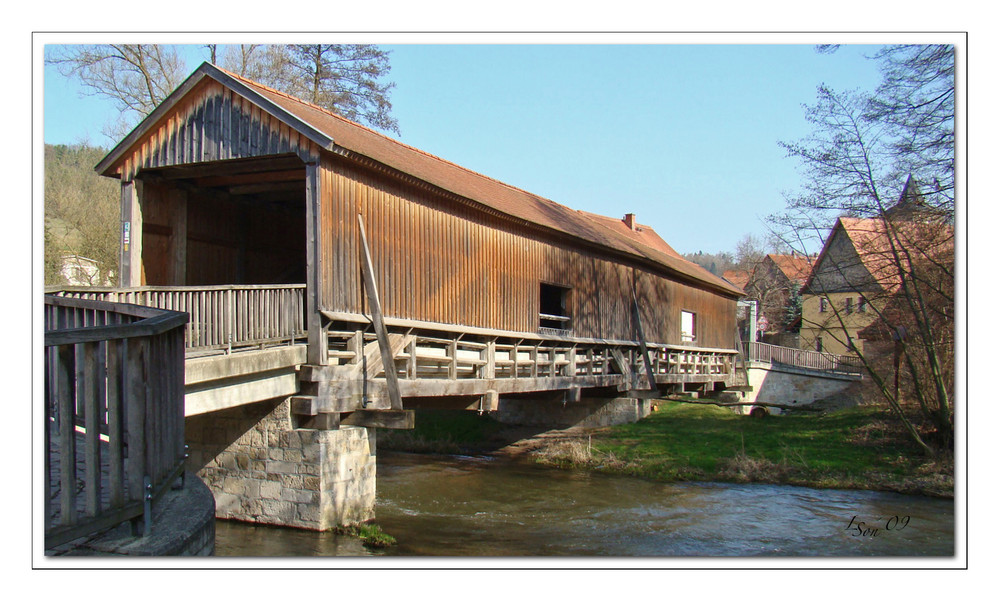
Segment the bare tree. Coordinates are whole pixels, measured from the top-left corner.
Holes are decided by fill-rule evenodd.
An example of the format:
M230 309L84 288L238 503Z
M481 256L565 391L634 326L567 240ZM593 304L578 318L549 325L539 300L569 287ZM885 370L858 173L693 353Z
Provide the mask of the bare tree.
M170 45L140 44L100 44L94 45L54 46L47 52L45 62L56 66L65 77L78 77L87 93L109 99L120 113L120 118L106 128L105 133L113 140L120 139L169 95L183 80L186 75L186 68L175 47Z
M912 393L934 427L934 438L941 449L950 445L953 431L951 402L952 372L947 365L953 356L953 289L954 241L950 225L954 215L953 181L954 121L947 118L949 100L954 94L954 56L952 47L887 47L875 57L882 61L884 82L874 95L833 90L820 85L816 104L806 108L806 118L813 128L810 135L799 141L781 143L790 156L799 161L803 178L800 193L787 197L787 212L771 217L771 223L791 243L821 240L838 216L865 218L874 224L869 246L858 246L855 260L880 280L883 299L869 305L880 321L897 333L893 351L907 365L912 381ZM879 392L905 424L912 436L929 454L937 451L902 410L900 393L874 358L866 354L860 356ZM891 191L899 191L904 167L927 179L934 202L926 202L922 195L911 205L895 203ZM832 337L847 331L849 308L833 307ZM853 281L853 265L832 266L860 293L871 283ZM919 175L906 185L916 187Z
M388 53L373 45L310 44L306 45L289 45L284 49L285 53L278 88L314 104L321 106L352 120L365 122L377 128L398 133L398 122L390 115L391 107L388 95L395 84L382 81L390 70Z
M373 45L323 44L297 45L231 45L205 44L204 48L211 62L231 71L328 109L349 119L362 122L382 130L399 133L398 121L391 116L390 93L395 84L386 80L390 69L388 53ZM105 133L112 142L119 140L168 96L187 77L188 69L174 45L147 45L101 44L54 46L46 52L46 63L56 66L64 76L79 78L87 93L110 99L121 114L121 119L107 127Z

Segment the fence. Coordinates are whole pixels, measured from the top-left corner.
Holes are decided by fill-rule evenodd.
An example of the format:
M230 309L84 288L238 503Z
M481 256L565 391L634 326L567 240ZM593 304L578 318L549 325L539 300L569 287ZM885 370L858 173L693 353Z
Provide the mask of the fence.
M45 441L46 447L45 544L48 549L132 519L135 532L143 518L144 534L151 531L152 504L184 473L184 326L188 317L182 313L102 301L45 296Z
M190 318L185 334L184 345L187 350L231 349L235 347L282 343L306 338L304 309L306 284L288 285L231 285L209 286L110 288L64 287L50 291L58 296L128 303L188 313Z
M862 373L863 365L859 357L832 354L779 346L763 343L749 342L743 344L747 360L790 365L810 369L857 374Z

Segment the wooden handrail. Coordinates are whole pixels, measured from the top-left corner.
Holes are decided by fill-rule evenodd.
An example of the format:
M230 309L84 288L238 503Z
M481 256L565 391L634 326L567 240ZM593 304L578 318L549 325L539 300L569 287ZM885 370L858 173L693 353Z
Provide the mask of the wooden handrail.
M152 503L182 475L184 460L184 330L187 314L105 301L45 296L45 410L45 484L45 545L47 549L116 525L124 521L144 518L144 535L151 529Z
M143 312L154 308L186 312L190 315L185 338L186 350L231 349L235 347L273 344L303 339L306 335L304 311L306 284L281 284L274 285L149 286L122 288L98 287L50 287L49 292L67 298L80 298L90 304L105 302L125 302L145 307Z

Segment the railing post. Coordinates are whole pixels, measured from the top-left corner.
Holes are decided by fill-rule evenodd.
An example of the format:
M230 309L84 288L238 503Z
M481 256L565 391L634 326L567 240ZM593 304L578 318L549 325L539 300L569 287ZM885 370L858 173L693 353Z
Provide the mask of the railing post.
M234 289L230 288L225 291L225 323L227 347L227 354L231 353L235 328L235 317L236 313Z

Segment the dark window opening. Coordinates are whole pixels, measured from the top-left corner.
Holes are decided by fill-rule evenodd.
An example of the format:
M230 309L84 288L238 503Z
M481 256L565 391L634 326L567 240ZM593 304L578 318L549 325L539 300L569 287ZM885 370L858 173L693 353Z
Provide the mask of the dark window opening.
M569 295L571 289L550 284L540 283L540 319L539 324L540 328L570 331L572 327L569 307Z

